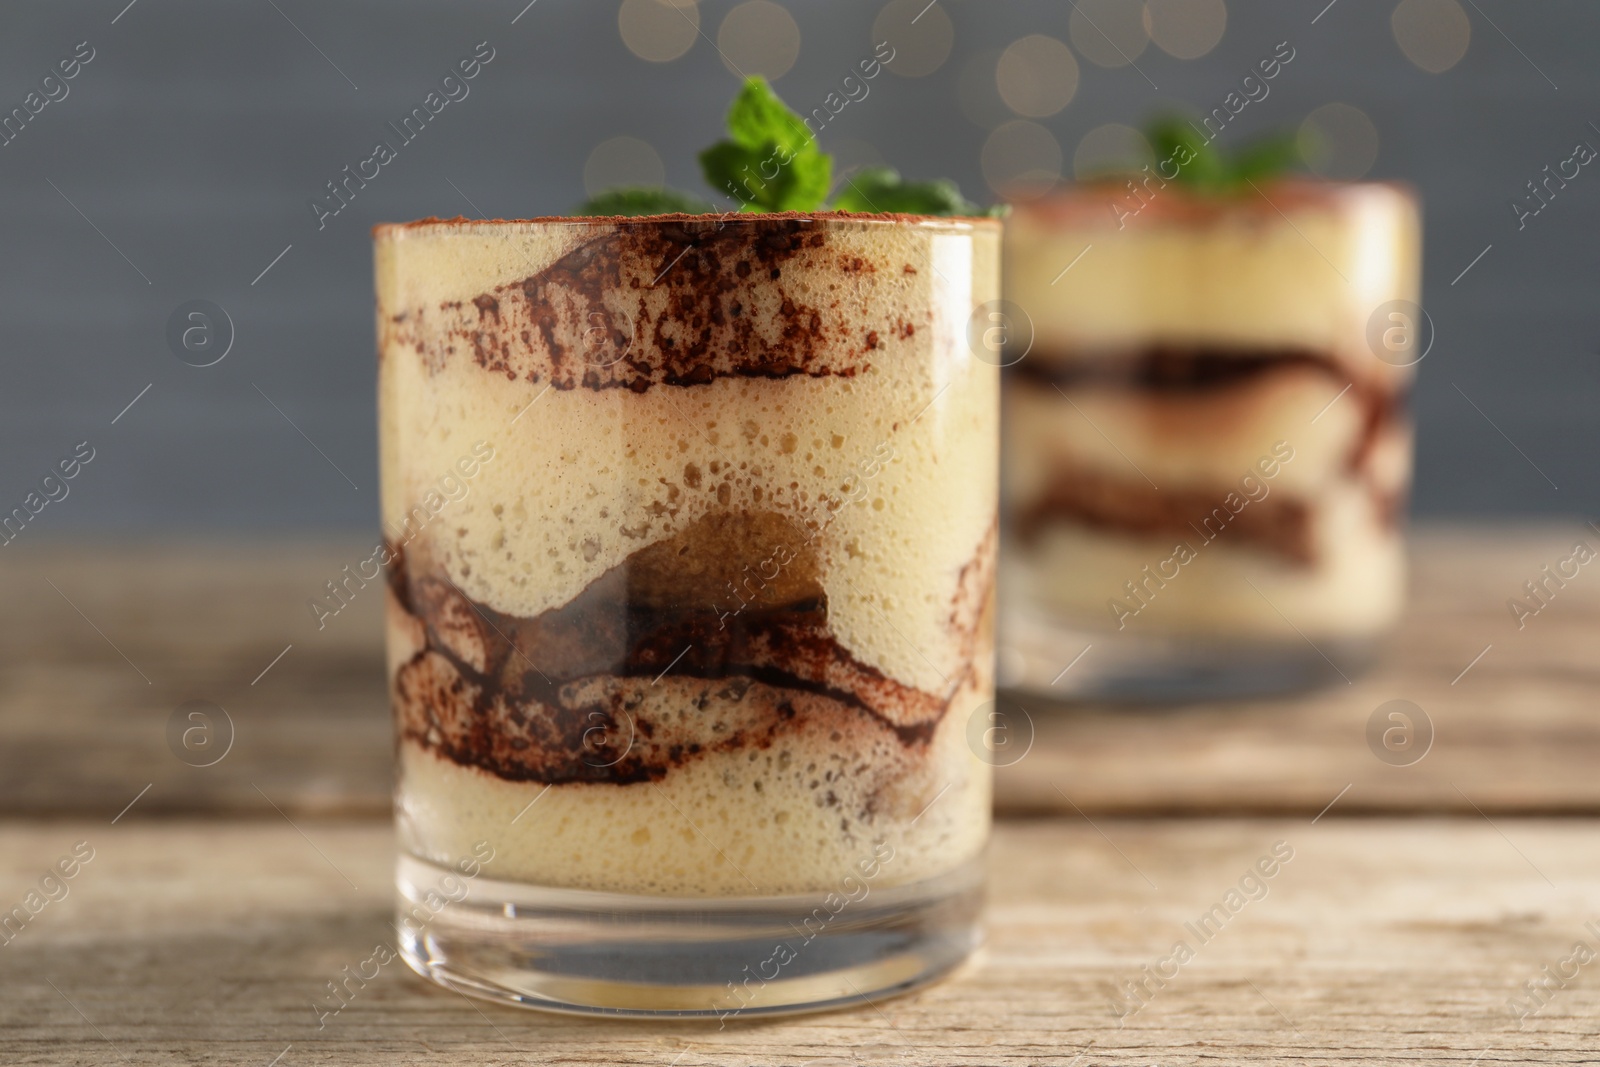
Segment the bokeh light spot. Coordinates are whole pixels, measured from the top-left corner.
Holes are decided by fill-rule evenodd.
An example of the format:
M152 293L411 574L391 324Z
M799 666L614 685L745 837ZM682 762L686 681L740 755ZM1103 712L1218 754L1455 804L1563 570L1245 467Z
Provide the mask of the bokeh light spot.
M1130 0L1076 0L1069 18L1069 32L1072 45L1086 60L1103 67L1116 68L1130 64L1144 51L1150 40L1144 25L1142 5Z
M1070 49L1062 41L1043 35L1031 35L1017 40L1003 51L996 67L996 82L1000 96L1013 111L1025 117L1038 118L1050 116L1064 109L1075 94L1079 78L1078 64Z
M1391 27L1396 42L1409 61L1424 71L1437 74L1448 70L1457 64L1467 52L1471 36L1471 21L1457 0L1401 0L1391 15Z
M623 0L618 15L619 30L625 46L638 57L653 62L669 62L682 56L692 47L699 34L699 13L695 0Z
M893 59L886 64L889 70L904 77L923 77L939 69L950 56L954 39L954 27L948 15L937 2L930 4L925 0L890 0L879 13L873 25L871 43L875 49L882 43L893 49Z
M792 68L800 51L801 35L795 20L783 6L770 0L748 0L731 9L721 23L717 36L717 45L725 66L733 73L743 76L761 75L771 80L778 79Z
M1143 15L1143 24L1150 37L1162 50L1179 59L1196 59L1208 53L1221 41L1227 22L1227 12L1224 0L1146 0Z

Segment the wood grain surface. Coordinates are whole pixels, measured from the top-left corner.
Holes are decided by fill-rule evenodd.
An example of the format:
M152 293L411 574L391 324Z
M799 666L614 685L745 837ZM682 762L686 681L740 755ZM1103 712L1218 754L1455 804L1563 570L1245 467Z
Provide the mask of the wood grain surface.
M1600 856L1592 821L1462 818L1123 820L1119 818L1002 822L993 841L987 947L957 975L926 990L853 1010L773 1021L681 1024L589 1021L479 1003L428 984L394 961L321 1028L312 1003L339 974L389 937L392 838L385 823L306 819L240 823L148 818L136 810L112 826L108 819L0 824L0 904L13 905L78 841L95 850L60 901L49 904L0 949L0 1057L6 1064L241 1064L282 1067L408 1063L440 1064L880 1065L1419 1064L1593 1063L1600 1047L1598 959L1523 1019L1507 1008L1523 984L1570 957L1578 940L1600 949ZM1250 900L1204 943L1185 927L1221 900L1274 847L1293 854ZM1136 1011L1117 1017L1118 987L1150 965L1173 975ZM1194 951L1179 967L1161 964L1181 939Z
M379 587L372 583L320 630L305 603L344 567L371 554L362 537L242 546L80 545L39 549L11 546L0 590L16 610L0 615L0 639L11 654L0 660L0 811L111 816L149 785L138 804L145 811L273 815L262 795L292 813L379 815L388 808L392 746L382 673ZM1413 539L1414 588L1410 611L1372 673L1304 697L1154 709L1027 702L1037 736L1028 756L998 773L999 811L1155 814L1316 814L1337 795L1339 810L1368 812L1600 814L1600 578L1586 568L1520 631L1505 603L1582 536L1600 542L1594 531L1575 523L1502 528L1422 529ZM1390 699L1412 700L1428 714L1436 736L1429 754L1414 766L1394 767L1375 758L1366 741L1367 720ZM222 706L234 730L232 749L212 767L191 767L174 755L166 734L175 709L194 699Z
M1032 751L998 777L998 803L1004 812L1082 810L1125 813L1318 813L1338 794L1341 810L1365 812L1439 812L1600 813L1600 562L1583 569L1521 628L1506 604L1548 565L1569 555L1577 537L1600 546L1600 535L1577 524L1495 531L1424 530L1413 540L1413 594L1405 620L1392 636L1373 670L1306 696L1157 708L1074 707L1023 698L1037 733ZM1368 719L1390 700L1409 700L1424 711L1433 733L1432 748L1412 766L1394 766L1376 757L1367 737Z

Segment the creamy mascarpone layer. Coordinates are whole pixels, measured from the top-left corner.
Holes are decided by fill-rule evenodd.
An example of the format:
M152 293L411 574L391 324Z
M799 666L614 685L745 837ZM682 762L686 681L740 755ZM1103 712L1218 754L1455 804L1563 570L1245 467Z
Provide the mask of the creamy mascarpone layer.
M741 708L719 706L703 678L590 679L583 686L637 688L651 717L703 732L706 746L649 781L520 782L441 757L422 737L402 742L401 827L407 849L436 860L467 853L478 839L497 845L496 875L561 886L676 895L743 895L827 889L879 840L897 850L883 877L911 882L962 864L980 849L988 828L989 768L967 742L968 720L990 700L998 372L968 350L965 326L974 307L997 296L998 226L984 223L828 219L795 227L738 216L679 242L680 260L632 222L441 224L379 228L376 241L383 518L392 537L479 441L493 449L461 493L429 518L413 553L473 602L520 620L559 610L635 554L718 514L775 516L817 570L830 638L865 668L947 705L927 736L898 735L890 708L880 720L805 693L755 747L716 748ZM391 673L422 652L422 626L390 598ZM582 349L591 326L611 348L592 357ZM738 609L737 593L714 590L719 605ZM756 694L781 709L782 688Z
M1013 374L1006 391L1006 507L1014 528L1072 477L1122 481L1130 495L1151 495L1150 515L1162 493L1221 504L1249 476L1251 489L1292 510L1298 543L1279 547L1243 536L1239 525L1208 542L1200 532L1138 530L1139 507L1111 508L1130 527L1117 530L1104 515L1062 513L1008 544L1006 589L1016 602L1090 622L1114 623L1109 600L1139 607L1123 587L1186 540L1198 554L1127 626L1176 633L1219 633L1274 638L1289 632L1280 611L1313 635L1370 634L1391 626L1401 606L1405 563L1396 517L1410 482L1411 434L1401 397L1414 372L1377 359L1366 335L1374 311L1390 300L1419 300L1420 224L1416 200L1401 187L1374 183L1342 186L1292 181L1229 199L1197 198L1174 185L1148 192L1144 207L1122 188L1090 185L1018 210L1006 234L1006 292L1033 320L1032 374ZM1153 352L1181 372L1185 360L1210 360L1193 384L1118 379L1103 368L1134 365ZM1294 455L1268 478L1259 469L1282 442ZM1226 377L1229 356L1257 360L1255 368Z
M1293 346L1334 356L1353 373L1390 380L1410 375L1375 359L1366 342L1367 322L1376 308L1391 300L1419 301L1421 223L1415 199L1401 187L1374 182L1341 186L1293 184L1214 203L1177 203L1195 198L1171 185L1152 194L1151 205L1120 227L1111 207L1116 189L1091 186L1064 195L1061 202L1020 206L1008 225L1005 269L1007 297L1027 310L1036 331L1035 351L1045 358L1111 358L1129 346L1163 342L1268 348ZM1063 276L1060 272L1082 252L1084 257Z

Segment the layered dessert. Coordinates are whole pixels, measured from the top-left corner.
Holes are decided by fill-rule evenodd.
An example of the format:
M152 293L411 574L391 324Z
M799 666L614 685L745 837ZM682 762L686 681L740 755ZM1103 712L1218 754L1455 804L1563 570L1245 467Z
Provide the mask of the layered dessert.
M970 353L964 339L972 307L998 296L999 223L985 220L867 217L825 213L478 222L431 220L376 229L382 500L389 564L387 603L389 670L400 752L399 819L402 848L422 859L448 865L486 839L494 845L493 877L543 886L669 896L756 896L828 890L887 845L877 885L915 883L969 863L981 850L989 820L989 766L966 743L968 719L990 699L996 520L998 371Z
M1127 183L1089 184L1018 210L1007 236L1006 293L1033 319L1034 341L1025 358L1006 371L1004 487L1008 572L1019 629L1046 620L1091 631L1189 637L1209 644L1371 640L1395 622L1403 595L1402 517L1411 468L1411 428L1405 400L1413 369L1369 342L1369 324L1418 331L1420 224L1415 198L1400 187L1378 183L1343 185L1286 179L1222 196L1171 183L1130 194ZM1056 669L1083 645L1062 646Z

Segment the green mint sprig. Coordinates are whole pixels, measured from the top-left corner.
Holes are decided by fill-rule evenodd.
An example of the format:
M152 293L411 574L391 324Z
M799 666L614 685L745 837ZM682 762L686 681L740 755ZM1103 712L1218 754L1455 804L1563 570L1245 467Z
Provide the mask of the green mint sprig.
M702 198L668 189L644 187L613 187L593 197L585 203L579 214L599 216L638 216L673 213L700 214L714 212L713 206Z
M798 115L783 104L763 78L749 78L728 111L727 122L730 139L719 142L699 154L702 171L708 184L739 201L743 211L811 211L823 205L832 180L832 158L822 152Z
M744 212L815 211L825 206L833 175L833 158L821 151L802 118L783 103L763 77L747 78L727 115L728 138L709 147L698 156L706 184L736 200ZM831 206L836 210L852 212L883 212L934 215L979 215L982 211L962 197L955 183L946 180L907 182L889 167L866 167L847 179ZM576 215L639 215L673 213L707 214L716 210L701 198L668 189L620 188L604 191L578 208ZM989 214L1003 213L1003 209L990 209Z
M948 180L909 182L902 179L896 170L886 167L866 167L852 175L842 187L833 204L839 210L861 212L895 212L932 215L977 215L981 210L961 195L955 183Z
M1238 191L1250 183L1272 179L1303 164L1302 155L1294 135L1272 134L1259 138L1230 153L1218 148L1187 120L1175 115L1154 120L1146 127L1146 136L1157 159L1157 173L1164 179L1183 183L1204 194L1225 194ZM1176 175L1167 173L1175 167Z

